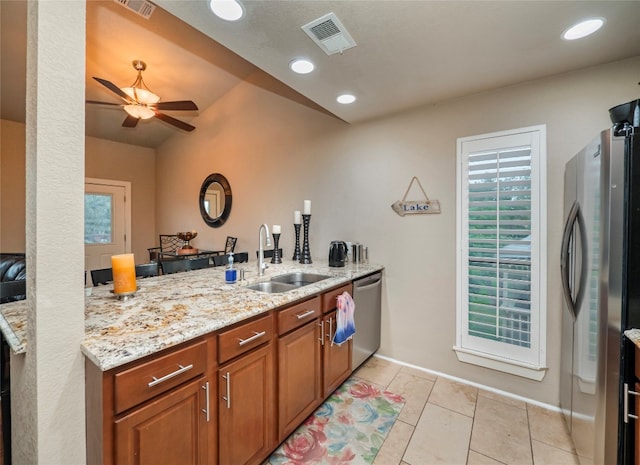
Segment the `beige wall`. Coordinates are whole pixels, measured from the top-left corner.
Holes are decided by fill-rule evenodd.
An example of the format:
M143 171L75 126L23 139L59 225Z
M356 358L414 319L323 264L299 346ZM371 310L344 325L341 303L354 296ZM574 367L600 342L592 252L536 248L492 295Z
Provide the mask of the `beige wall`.
M155 154L153 149L89 137L85 139L85 177L131 182L132 212L132 250L138 263L147 262L149 258L147 248L157 245L158 240L155 231ZM0 173L1 177L0 194L0 252L25 252L25 128L24 124L0 119L2 143L0 147Z
M349 125L272 94L260 87L244 83L198 117L198 129L187 137L172 139L157 150L157 228L159 232L194 228L200 232L194 243L201 248L220 248L226 235L239 236L238 249L255 253L260 223L281 224L285 258L291 256L293 243L292 210L301 209L303 199L312 199L311 251L314 258L326 259L329 241L336 239L360 241L369 246L371 260L386 265L381 353L399 360L551 404L558 404L559 346L561 311L558 258L562 221L563 172L565 162L601 130L610 126L607 108L638 97L637 77L640 73L640 58L572 73L426 107L366 123ZM455 343L456 211L456 138L460 137L540 124L547 124L548 176L547 362L550 370L541 383L458 362L452 349ZM200 218L197 203L200 184L212 171L227 175L233 191L233 209L225 227L210 230ZM402 197L412 176L418 176L430 198L441 201L442 214L398 217L389 206Z
M135 256L136 263L144 263L149 261L149 256L147 248L158 245L158 238L155 232L155 153L153 149L89 137L86 137L85 156L85 172L87 177L131 182L132 251Z

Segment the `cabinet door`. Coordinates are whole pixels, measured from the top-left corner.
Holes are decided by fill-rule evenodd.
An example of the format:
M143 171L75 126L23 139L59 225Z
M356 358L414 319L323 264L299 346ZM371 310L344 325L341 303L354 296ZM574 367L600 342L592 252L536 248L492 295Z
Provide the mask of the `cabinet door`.
M116 464L121 465L172 465L183 464L187 465L207 463L209 431L214 431L210 426L215 420L208 408L209 382L203 377L159 397L152 402L137 409L115 422L116 450Z
M324 316L322 321L323 345L323 398L327 397L349 377L351 373L352 361L352 339L339 346L331 343L336 330L336 310Z
M322 401L321 380L321 348L319 338L320 333L318 320L314 320L302 327L278 339L278 359L279 431L279 442L283 441Z
M275 386L273 344L269 344L248 353L219 369L218 375L219 419L219 465L232 465L259 464L275 446L276 411L275 406Z

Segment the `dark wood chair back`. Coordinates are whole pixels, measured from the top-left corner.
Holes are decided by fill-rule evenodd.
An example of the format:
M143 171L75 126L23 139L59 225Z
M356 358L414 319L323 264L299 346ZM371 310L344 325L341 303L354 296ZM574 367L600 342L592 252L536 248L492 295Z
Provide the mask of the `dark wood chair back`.
M190 270L196 270L210 267L211 266L210 262L209 257L199 257L201 258L188 259L183 261L189 262L188 263L187 269Z
M140 264L135 266L135 271L136 277L145 278L151 277L158 276L159 272L159 266L157 262L152 262L154 263L150 263Z
M225 245L224 254L228 254L231 252L235 252L235 248L237 240L237 237L227 236Z
M112 268L105 268L103 269L96 269L91 271L92 282L94 286L103 285L113 281L113 277Z
M155 261L159 259L159 252L168 253L174 253L183 245L183 241L175 235L159 234L159 243L160 245L156 247L148 248L150 261Z
M184 259L174 259L172 260L160 260L160 264L163 274L171 274L180 272L184 272L189 270L189 265L188 260Z
M213 262L213 266L226 266L228 263L228 254L223 255L212 256ZM239 252L234 254L234 263L243 263L248 262L248 252Z
M274 249L267 249L265 250L264 251L264 257L267 258L272 258L274 253ZM282 253L283 253L282 247L278 249L280 257L282 258L283 257ZM257 252L256 250L256 258L258 258L259 253L259 249Z

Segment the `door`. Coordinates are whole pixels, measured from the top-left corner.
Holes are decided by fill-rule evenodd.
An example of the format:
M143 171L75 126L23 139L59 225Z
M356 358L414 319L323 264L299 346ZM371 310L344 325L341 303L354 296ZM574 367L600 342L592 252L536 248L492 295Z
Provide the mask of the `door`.
M130 183L114 181L90 179L85 182L85 269L90 270L111 267L111 255L129 252L131 248L129 239L130 235L130 206L129 200Z

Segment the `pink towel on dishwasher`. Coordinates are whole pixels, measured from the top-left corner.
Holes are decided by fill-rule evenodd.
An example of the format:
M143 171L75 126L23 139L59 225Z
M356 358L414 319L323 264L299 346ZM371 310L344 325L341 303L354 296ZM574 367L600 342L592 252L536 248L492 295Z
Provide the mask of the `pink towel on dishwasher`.
M351 296L348 292L344 292L337 297L337 319L336 331L334 335L332 343L340 345L352 338L353 334L355 334L355 324L354 317L355 305Z

